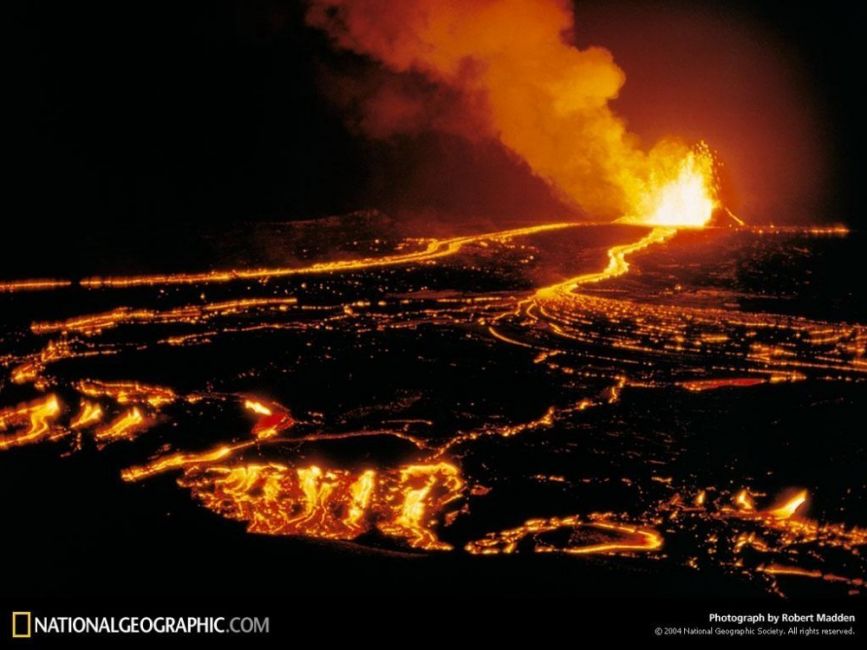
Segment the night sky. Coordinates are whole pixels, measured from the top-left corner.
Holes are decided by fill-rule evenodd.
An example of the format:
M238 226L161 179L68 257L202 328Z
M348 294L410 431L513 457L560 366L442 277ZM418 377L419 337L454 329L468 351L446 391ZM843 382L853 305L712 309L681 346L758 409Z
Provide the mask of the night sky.
M6 102L13 112L6 120L7 189L4 193L7 234L19 230L42 235L49 257L80 240L134 236L174 223L205 224L308 218L366 208L382 208L394 214L431 211L464 218L472 214L497 219L567 211L525 167L493 142L466 142L455 136L425 133L373 142L355 136L327 95L327 71L349 74L370 64L353 56L332 51L325 36L304 26L304 4L260 1L181 3L22 3L14 13ZM865 136L857 100L856 22L844 3L825 3L810 11L785 3L704 4L698 11L746 26L784 48L798 60L800 83L809 87L827 147L829 185L815 191L820 218L858 225L858 182ZM626 34L612 27L612 5L581 4L577 10L585 25L578 42L609 46L628 79L619 110L634 128L652 134L655 125L636 115L636 105L665 105L666 88L651 98L634 69L665 34ZM617 5L635 22L647 5ZM695 5L669 2L661 5L662 16ZM754 110L762 111L767 99L756 96ZM768 220L786 221L786 215L771 215ZM22 250L6 250L7 260ZM725 53L725 39L714 45Z

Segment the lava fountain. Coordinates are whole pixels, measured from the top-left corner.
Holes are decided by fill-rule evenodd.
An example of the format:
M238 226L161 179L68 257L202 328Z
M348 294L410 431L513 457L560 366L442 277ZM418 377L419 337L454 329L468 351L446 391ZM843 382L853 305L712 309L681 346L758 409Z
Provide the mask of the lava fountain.
M619 220L624 223L681 228L702 228L710 222L714 210L720 206L717 196L717 186L714 168L714 157L707 145L701 143L684 155L670 154L660 161L657 168L652 170L646 186L637 190L634 213Z

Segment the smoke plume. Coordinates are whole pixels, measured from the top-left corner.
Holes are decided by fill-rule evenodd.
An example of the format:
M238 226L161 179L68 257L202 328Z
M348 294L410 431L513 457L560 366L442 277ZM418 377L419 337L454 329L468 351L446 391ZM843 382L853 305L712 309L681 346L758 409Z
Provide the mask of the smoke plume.
M565 1L547 0L312 0L307 16L308 24L326 31L335 46L371 58L384 68L367 90L355 124L373 138L395 133L441 128L454 133L495 138L523 160L563 198L598 218L613 218L638 212L647 187L658 184L659 177L671 177L687 146L666 140L646 154L610 106L626 79L609 51L598 46L580 50L572 44L572 14ZM352 84L367 83L347 80L343 83L351 90Z

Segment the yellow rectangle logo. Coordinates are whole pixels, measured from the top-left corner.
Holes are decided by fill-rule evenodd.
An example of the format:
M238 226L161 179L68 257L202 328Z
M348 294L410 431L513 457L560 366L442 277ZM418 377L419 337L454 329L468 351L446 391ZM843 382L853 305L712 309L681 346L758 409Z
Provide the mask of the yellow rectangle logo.
M32 630L31 627L31 612L24 612L18 611L16 612L12 612L12 638L30 638Z

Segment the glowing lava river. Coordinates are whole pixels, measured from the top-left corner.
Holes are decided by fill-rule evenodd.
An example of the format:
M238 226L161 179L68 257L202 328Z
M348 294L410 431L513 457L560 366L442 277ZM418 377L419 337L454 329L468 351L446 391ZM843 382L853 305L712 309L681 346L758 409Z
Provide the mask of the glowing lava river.
M684 230L663 220L652 225L554 223L442 238L395 236L375 212L320 222L323 241L337 241L347 221L360 235L350 251L327 250L304 256L304 224L280 224L280 247L295 264L222 270L5 281L0 286L4 323L0 336L0 449L4 461L26 463L35 477L84 454L109 467L121 485L187 494L214 519L249 533L337 541L378 553L456 554L484 563L488 556L554 554L578 563L601 557L615 568L622 561L722 575L769 593L862 593L867 572L867 505L865 501L865 444L854 422L864 422L867 334L856 288L846 287L832 260L851 254L853 234L837 228L714 227ZM52 450L48 460L20 456L36 447Z

